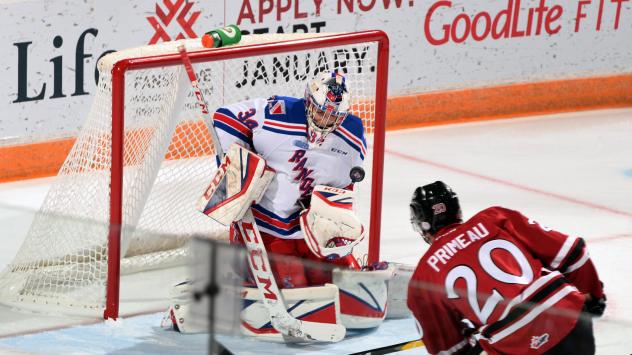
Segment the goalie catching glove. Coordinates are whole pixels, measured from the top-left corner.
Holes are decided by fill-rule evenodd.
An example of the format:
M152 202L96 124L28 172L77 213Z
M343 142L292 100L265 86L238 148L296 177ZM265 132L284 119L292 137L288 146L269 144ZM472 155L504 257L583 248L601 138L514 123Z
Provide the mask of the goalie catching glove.
M319 185L312 191L310 208L302 211L300 217L300 225L307 245L314 254L321 258L332 260L351 254L352 250L364 237L364 228L352 208L354 191Z
M261 157L241 146L233 143L229 148L204 195L199 199L197 209L217 222L227 226L236 221L241 220L248 209L251 205L259 202L275 174L274 170L266 165L266 161Z

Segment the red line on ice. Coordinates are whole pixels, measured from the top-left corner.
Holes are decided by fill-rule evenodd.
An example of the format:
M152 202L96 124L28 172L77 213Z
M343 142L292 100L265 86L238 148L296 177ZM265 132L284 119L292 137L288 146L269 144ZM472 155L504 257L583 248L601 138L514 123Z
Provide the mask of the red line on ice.
M390 150L387 150L386 153L408 160L432 166L457 173L503 185L549 197L559 199L568 202L587 207L628 217L632 217L632 213L618 210L605 206L586 201L581 200L566 196L522 185L496 178L476 173L444 164L423 159L402 153Z
M614 234L616 235L611 235L600 237L588 239L588 241L590 244L594 243L607 242L609 241L623 239L632 238L632 234Z

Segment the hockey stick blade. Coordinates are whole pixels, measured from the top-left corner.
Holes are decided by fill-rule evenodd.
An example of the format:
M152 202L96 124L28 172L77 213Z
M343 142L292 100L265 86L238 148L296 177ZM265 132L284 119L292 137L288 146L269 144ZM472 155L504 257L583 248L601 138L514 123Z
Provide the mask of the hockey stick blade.
M412 349L417 348L424 347L423 341L420 339L417 340L409 341L395 344L370 350L367 350L350 354L351 355L383 355Z
M344 338L346 333L346 329L343 325L337 324L333 324L321 323L305 321L299 321L300 325L299 329L302 329L302 338L308 339L312 341L327 342L336 342L340 341Z
M285 311L271 317L273 327L281 332L285 337L287 342L337 342L343 339L346 333L346 328L339 324L323 323L303 321L293 318L290 314Z

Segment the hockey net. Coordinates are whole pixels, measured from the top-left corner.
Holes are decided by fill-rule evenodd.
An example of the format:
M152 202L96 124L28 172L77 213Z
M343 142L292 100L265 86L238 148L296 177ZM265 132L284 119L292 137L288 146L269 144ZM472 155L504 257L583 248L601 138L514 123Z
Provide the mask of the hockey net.
M239 45L211 50L200 47L199 39L179 41L119 51L103 58L99 63L99 84L87 119L14 260L0 276L0 302L21 308L44 310L58 308L65 313L118 317L119 275L181 264L187 259L186 243L194 234L216 239L226 238L228 230L195 210L195 205L216 168L212 142L178 55L177 46L184 43L193 61L200 85L211 112L223 105L247 99L277 95L302 97L306 83L318 72L337 70L345 71L352 98L352 112L363 119L369 150L365 158L366 179L358 185L357 210L369 231L369 239L356 255L363 259L370 248L372 259L378 258L374 245L379 239L379 206L381 195L381 175L388 47L385 35L380 30L355 33L330 35L316 34L245 35Z

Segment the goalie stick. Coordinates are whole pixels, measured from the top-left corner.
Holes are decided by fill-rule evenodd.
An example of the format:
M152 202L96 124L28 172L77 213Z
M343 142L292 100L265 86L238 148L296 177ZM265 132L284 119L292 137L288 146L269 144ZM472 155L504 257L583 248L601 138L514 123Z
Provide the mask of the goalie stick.
M408 350L424 347L425 346L421 339L418 340L408 341L378 348L351 353L348 355L382 355L402 352ZM220 345L219 351L215 352L219 355L232 355L235 354L223 346Z
M333 324L303 321L296 319L289 314L283 298L272 273L267 253L253 216L249 208L244 217L237 225L244 238L244 242L249 256L248 263L262 297L264 304L270 315L272 325L275 329L293 340L311 341L334 342L340 341L345 336L346 328L339 324ZM213 139L217 164L219 168L223 152L220 142L214 127L213 120L201 90L190 59L184 45L179 45L178 49L198 103L200 107L207 127ZM259 260L260 264L254 263L255 257ZM219 192L226 192L218 188Z
M275 281L263 242L250 208L238 225L248 251L249 256L248 261L257 285L262 294L263 301L270 314L273 327L285 335L303 340L314 341L336 342L342 340L346 332L346 328L339 324L332 324L302 321L293 317L288 313L281 293Z
M184 44L182 44L177 47L184 65L187 75L192 85L197 102L200 107L207 128L213 140L213 145L215 152L217 166L219 166L222 158L224 154L217 134L214 128L214 121L212 115L211 115L201 90L199 86L199 82L196 75Z

